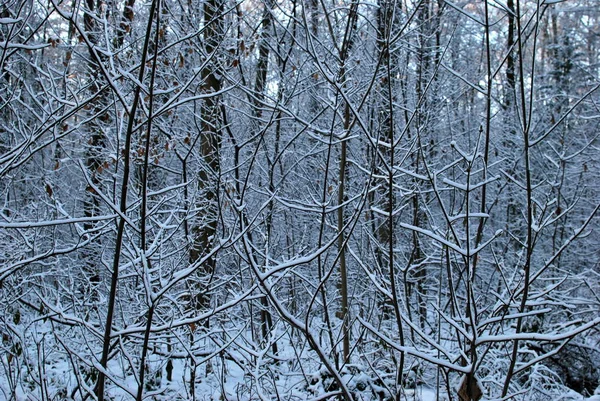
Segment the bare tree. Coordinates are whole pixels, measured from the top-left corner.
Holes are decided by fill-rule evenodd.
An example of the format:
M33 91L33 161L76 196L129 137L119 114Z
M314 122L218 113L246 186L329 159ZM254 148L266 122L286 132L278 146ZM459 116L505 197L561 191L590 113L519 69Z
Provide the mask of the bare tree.
M365 400L523 398L542 401L575 391L586 397L598 388L598 223L599 41L596 26L600 15L592 0L562 2L346 1L321 0L299 1L155 0L151 2L78 0L41 2L35 0L0 4L0 195L0 398L71 399L322 399Z

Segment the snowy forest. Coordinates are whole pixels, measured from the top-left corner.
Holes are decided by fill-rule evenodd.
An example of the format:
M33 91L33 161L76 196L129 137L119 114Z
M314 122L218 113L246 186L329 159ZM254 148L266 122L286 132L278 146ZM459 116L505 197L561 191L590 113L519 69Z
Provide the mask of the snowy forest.
M0 10L0 400L52 401L189 400L557 401L600 400L600 2L594 0L2 0Z

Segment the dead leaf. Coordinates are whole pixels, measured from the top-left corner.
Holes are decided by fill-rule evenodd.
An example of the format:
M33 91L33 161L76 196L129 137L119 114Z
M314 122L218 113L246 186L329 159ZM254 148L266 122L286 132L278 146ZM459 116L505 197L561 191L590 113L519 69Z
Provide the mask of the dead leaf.
M458 391L458 395L461 401L478 401L482 398L483 394L481 389L477 380L474 376L469 381L469 376L465 375L462 380L460 387Z

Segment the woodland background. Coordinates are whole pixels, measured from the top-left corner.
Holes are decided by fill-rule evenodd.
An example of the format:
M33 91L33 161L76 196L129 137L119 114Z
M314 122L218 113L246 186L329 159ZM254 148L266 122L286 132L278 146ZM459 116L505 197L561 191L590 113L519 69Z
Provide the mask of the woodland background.
M0 398L10 400L342 400L592 400L600 379L600 237L597 229L600 200L600 5L597 0L365 0L4 0L0 14Z

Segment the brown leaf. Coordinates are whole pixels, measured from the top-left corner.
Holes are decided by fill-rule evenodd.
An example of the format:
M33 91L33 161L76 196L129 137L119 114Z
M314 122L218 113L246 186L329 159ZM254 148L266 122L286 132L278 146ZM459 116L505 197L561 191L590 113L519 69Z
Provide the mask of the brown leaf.
M470 381L468 375L465 375L462 380L460 387L458 391L458 395L461 401L478 401L482 398L483 394L478 382L475 377L472 377Z
M53 190L51 186L47 183L46 182L45 189L46 191L50 198L51 197L53 196Z

